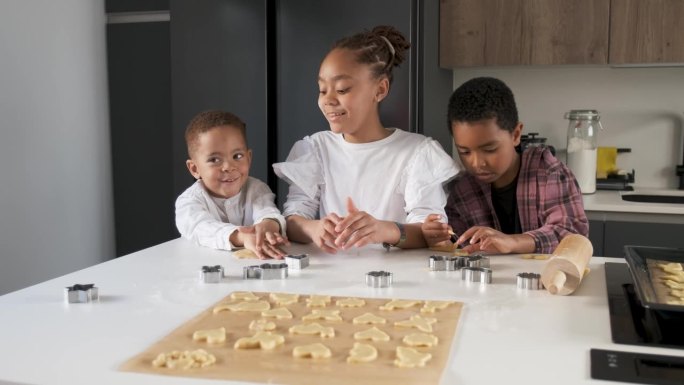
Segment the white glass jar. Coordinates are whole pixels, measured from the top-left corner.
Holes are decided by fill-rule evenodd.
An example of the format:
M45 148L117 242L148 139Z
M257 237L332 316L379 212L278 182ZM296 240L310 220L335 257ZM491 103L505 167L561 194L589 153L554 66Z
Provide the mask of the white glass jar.
M565 114L565 118L569 120L567 136L567 164L574 174L580 187L582 194L588 194L595 193L596 189L597 143L598 130L602 129L599 112L595 110L571 110Z

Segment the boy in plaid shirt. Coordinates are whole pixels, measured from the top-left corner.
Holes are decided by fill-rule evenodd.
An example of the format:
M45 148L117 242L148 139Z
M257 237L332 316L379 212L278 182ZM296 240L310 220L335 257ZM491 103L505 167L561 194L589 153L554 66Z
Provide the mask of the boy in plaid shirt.
M551 253L563 237L571 233L588 236L588 221L585 214L580 190L573 173L544 147L531 147L522 152L518 151L523 124L519 120L513 93L501 80L484 77L469 80L455 90L449 101L448 112L449 127L460 159L467 171L458 175L447 187L449 194L446 209L449 225L437 222L438 215L429 216L421 229L430 244L449 241L449 227L459 236L457 244L465 243L464 249L469 252L480 251L496 253Z

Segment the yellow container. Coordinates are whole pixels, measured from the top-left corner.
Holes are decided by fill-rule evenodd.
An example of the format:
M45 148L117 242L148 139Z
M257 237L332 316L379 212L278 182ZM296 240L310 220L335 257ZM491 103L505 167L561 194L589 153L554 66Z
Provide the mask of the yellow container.
M618 172L616 161L617 163L617 147L597 147L597 170L596 174L597 178L601 179L605 179L610 174L614 174Z

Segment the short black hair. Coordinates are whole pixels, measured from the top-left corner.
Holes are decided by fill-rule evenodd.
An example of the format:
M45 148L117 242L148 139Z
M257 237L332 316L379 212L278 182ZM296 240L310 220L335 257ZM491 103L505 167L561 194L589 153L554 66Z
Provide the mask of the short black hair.
M496 118L497 125L502 129L512 132L518 123L518 113L513 93L509 87L501 80L489 77L479 77L468 80L455 90L450 97L448 107L448 131L452 134L451 125L456 122L465 122L470 123L492 118Z

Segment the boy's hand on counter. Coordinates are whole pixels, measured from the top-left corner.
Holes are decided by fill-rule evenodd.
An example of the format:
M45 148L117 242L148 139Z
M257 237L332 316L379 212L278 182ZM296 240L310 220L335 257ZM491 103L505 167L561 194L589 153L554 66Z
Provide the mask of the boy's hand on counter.
M462 234L456 242L460 244L465 242L467 246L462 249L469 253L480 251L503 254L516 253L528 253L534 251L535 245L533 238L525 234L505 234L499 231L489 227L479 226L474 226Z
M277 246L285 246L289 245L289 240L285 237L281 235L280 223L275 220L266 219L254 226L255 241L257 250L271 258L282 259L286 254Z
M278 246L286 244L287 240L278 233L277 235L280 237L280 241L277 241L276 233L263 231L265 226L254 225L256 226L247 226L239 227L237 233L238 239L246 249L253 251L260 259L274 258L275 259L281 259L287 254ZM257 242L257 232L258 230L261 234L262 243L259 245ZM264 239L268 240L269 238L274 241L273 243L269 242L263 242ZM257 230L260 226L261 228Z
M437 246L444 244L450 240L450 226L447 224L439 222L441 215L437 214L430 214L421 225L421 230L428 247Z

